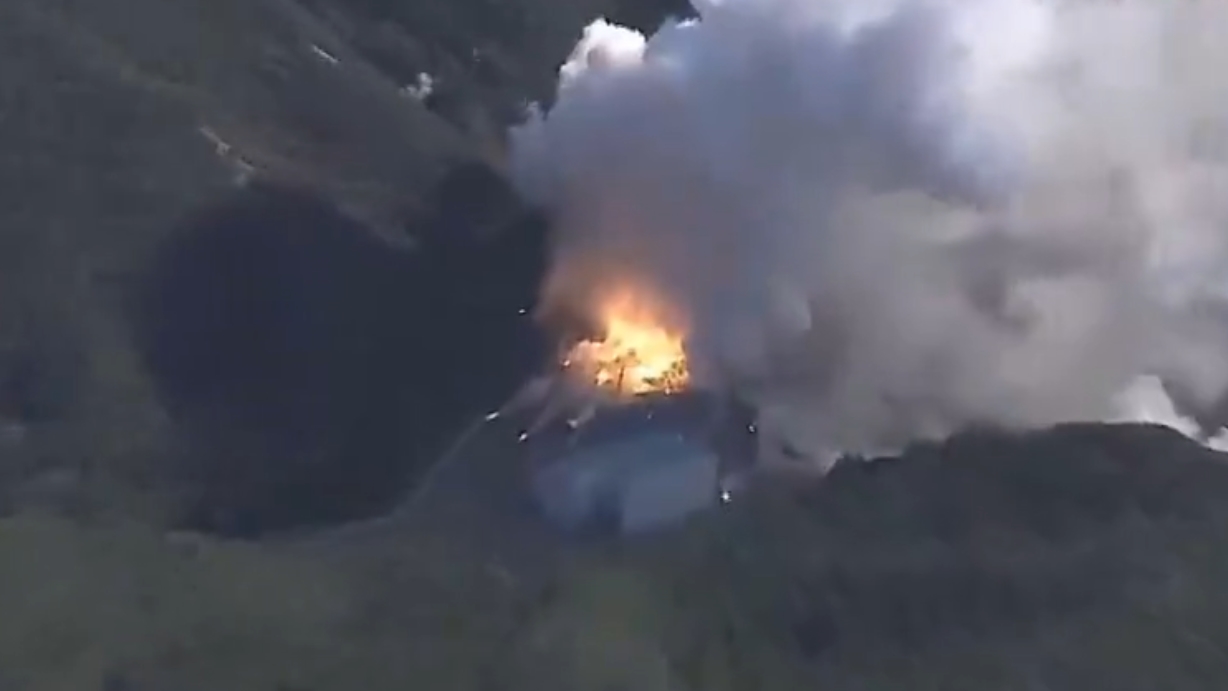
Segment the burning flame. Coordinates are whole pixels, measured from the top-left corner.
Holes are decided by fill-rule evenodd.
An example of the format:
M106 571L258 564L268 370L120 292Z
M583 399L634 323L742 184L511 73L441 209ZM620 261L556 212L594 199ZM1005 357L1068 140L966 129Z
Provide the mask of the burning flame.
M564 367L580 375L601 389L623 396L631 396L649 393L673 393L686 389L690 378L683 336L679 331L669 328L649 310L637 308L636 302L625 297L607 301L600 310L604 334L601 338L581 341L569 351L563 362Z

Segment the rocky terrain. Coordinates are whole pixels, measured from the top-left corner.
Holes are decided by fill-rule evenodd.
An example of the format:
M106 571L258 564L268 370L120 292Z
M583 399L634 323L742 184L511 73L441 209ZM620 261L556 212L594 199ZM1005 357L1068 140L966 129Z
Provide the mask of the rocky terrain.
M600 14L647 27L678 7L646 0L393 2L362 0L13 0L0 4L0 622L0 689L307 691L354 689L977 689L1222 689L1227 682L1228 470L1221 457L1166 429L1142 426L1073 426L1023 435L975 433L871 463L842 463L825 482L766 484L724 510L647 541L610 545L564 544L520 521L515 504L473 499L464 480L445 480L419 505L393 509L470 418L498 404L549 349L526 319L542 264L547 221L518 202L502 178L502 131L528 101L548 96L557 65L586 21ZM499 469L513 430L495 427L468 452L470 467Z

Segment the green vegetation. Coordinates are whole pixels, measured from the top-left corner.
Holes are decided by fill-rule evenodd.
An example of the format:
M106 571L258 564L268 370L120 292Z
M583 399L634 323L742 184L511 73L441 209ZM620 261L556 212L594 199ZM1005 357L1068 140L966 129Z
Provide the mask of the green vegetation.
M677 532L630 544L578 547L561 552L561 566L543 581L502 568L497 559L445 530L405 522L379 541L347 537L344 544L241 545L160 533L141 524L107 521L84 525L35 514L0 521L0 669L23 690L90 689L115 674L141 687L210 690L482 689L595 691L627 689L711 691L834 689L841 690L1220 689L1228 677L1228 599L1221 585L1228 576L1228 525L1218 499L1228 487L1228 470L1173 433L1105 427L951 446L875 470L847 468L817 492L767 486L751 500L696 520ZM1063 504L1060 496L1032 514L1036 497L1016 492L1020 474L1064 480L1078 494L1078 479L1124 469L1118 485L1102 484L1104 503ZM1180 502L1154 503L1162 479L1200 474L1199 486L1185 486ZM942 533L934 527L986 497L997 497L996 508ZM947 485L926 487L911 507L891 501L895 484L917 486L933 475ZM1086 460L1127 441L1137 454L1111 461ZM1066 512L1061 529L1040 517Z
M1147 428L1077 428L1023 437L964 440L878 467L846 466L819 488L767 487L720 513L699 517L677 532L621 545L576 546L558 553L559 565L545 579L508 567L456 531L406 518L375 540L347 532L336 543L232 544L162 533L128 521L95 521L91 526L34 514L0 520L0 668L24 689L92 689L109 675L121 675L139 688L266 690L502 689L743 691L774 689L1218 689L1228 680L1228 611L1228 524L1219 499L1228 488L1228 467L1174 434ZM1068 492L1033 494L1025 477L1041 485L1061 479ZM1157 501L1179 490L1183 501Z
M144 527L133 525L83 527L52 518L22 517L0 522L0 645L0 669L22 689L94 689L107 674L154 681L171 676L186 688L272 689L278 683L304 682L321 655L331 649L330 630L346 613L346 589L333 573L316 565L266 557L256 548L184 541L180 545Z

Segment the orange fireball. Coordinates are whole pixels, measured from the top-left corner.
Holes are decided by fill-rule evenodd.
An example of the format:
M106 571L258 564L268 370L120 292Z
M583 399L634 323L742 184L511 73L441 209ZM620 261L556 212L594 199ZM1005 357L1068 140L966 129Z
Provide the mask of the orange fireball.
M688 387L690 376L682 331L670 328L659 316L659 312L642 306L642 302L623 294L613 299L606 300L597 311L603 331L602 337L581 341L571 348L564 360L564 366L599 388L623 397L651 393L675 393Z

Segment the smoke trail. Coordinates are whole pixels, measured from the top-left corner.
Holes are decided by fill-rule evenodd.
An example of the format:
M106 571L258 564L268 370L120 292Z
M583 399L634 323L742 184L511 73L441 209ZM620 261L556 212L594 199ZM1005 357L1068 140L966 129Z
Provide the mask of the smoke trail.
M651 38L598 20L589 27L560 73L556 102L512 131L514 172L522 193L555 211L560 226L544 303L584 309L594 293L612 282L634 282L685 319L690 353L701 379L750 391L813 449L876 450L982 423L1027 428L1061 421L1110 419L1139 404L1138 377L1157 376L1198 405L1209 404L1228 387L1227 322L1192 306L1218 301L1228 278L1228 83L1214 74L1228 59L1228 4L1211 2L980 0L710 0L697 5L698 19L664 24ZM1166 396L1155 386L1143 397Z

